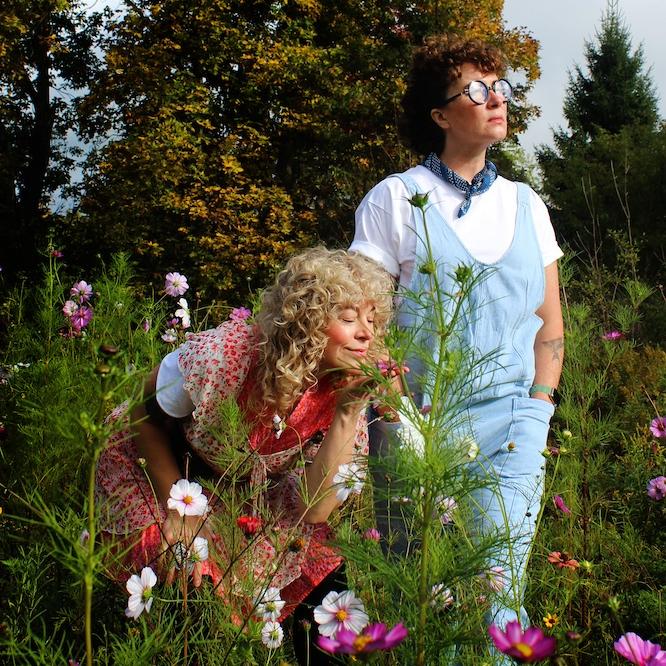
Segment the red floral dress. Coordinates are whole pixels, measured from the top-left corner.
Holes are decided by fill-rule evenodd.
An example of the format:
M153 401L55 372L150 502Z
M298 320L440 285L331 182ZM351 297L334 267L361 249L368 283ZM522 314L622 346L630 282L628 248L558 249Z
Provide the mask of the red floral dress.
M246 538L235 526L231 537L235 545L224 543L238 516L226 516L225 538L215 533L214 553L203 565L204 574L209 575L219 590L247 597L248 577L257 590L272 586L280 588L283 600L287 601L282 617L286 617L343 559L326 543L332 534L327 523L310 524L302 521L299 500L299 485L305 464L314 457L334 415L335 405L334 390L330 382L324 380L306 391L284 422L284 429L278 439L273 424L255 421L247 443L247 453L251 462L251 473L243 482L256 491L250 507L246 505L243 512L262 516L265 527L261 533ZM214 329L190 336L180 349L179 366L195 409L183 427L188 444L217 474L225 473L219 466L226 443L220 429L220 404L232 396L252 423L248 400L253 384L252 371L256 362L256 332L244 322L228 321ZM126 578L148 564L154 567L164 549L159 528L166 515L164 507L157 505L143 469L138 464L138 452L128 428L127 405L121 405L110 414L109 420L118 424L119 429L111 438L99 461L96 482L97 501L102 513L102 529L129 545L128 568L119 578ZM368 452L367 422L363 413L359 419L355 443L355 457L364 460ZM223 503L210 499L214 521L224 516ZM228 573L231 550L243 552L233 573Z

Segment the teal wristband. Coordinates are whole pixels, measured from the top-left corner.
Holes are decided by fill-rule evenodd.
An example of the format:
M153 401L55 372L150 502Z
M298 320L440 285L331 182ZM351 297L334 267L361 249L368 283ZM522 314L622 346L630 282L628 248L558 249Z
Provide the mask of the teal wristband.
M536 393L542 393L546 394L549 398L554 399L556 388L545 385L538 384L534 384L529 388L528 394L531 398Z

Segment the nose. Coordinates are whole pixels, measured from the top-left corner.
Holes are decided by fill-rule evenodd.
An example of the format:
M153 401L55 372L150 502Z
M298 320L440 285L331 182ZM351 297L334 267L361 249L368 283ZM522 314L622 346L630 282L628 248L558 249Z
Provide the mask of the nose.
M492 88L489 88L488 93L488 98L486 102L487 105L494 107L500 106L504 104L506 100L504 96L500 93L495 92Z
M363 321L359 321L359 325L355 335L357 339L370 342L374 337L374 327L372 323Z

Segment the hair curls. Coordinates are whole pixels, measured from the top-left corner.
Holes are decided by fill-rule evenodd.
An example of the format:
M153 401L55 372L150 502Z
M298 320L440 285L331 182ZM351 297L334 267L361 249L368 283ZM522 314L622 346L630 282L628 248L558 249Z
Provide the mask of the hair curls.
M399 125L400 135L406 145L422 156L434 151L438 156L444 149L445 133L431 118L431 110L441 106L446 98L447 90L452 83L461 76L461 68L464 63L474 64L481 72L487 73L494 72L500 74L504 72L506 65L502 53L495 47L479 40L466 40L451 33L427 37L423 45L415 50L412 65L407 78L407 87L402 99L403 112Z
M325 329L343 308L371 301L376 307L374 322L375 335L369 350L369 360L377 357L391 312L393 287L392 278L378 263L362 255L341 250L328 250L322 246L305 251L291 258L271 286L262 293L259 311L255 318L260 333L256 399L265 409L273 409L279 414L286 414L305 391L316 383L319 364L328 341Z

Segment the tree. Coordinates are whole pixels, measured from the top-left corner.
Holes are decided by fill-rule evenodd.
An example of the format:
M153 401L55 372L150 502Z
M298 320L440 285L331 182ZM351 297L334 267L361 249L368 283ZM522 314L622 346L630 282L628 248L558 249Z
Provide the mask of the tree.
M72 152L66 145L66 136L73 123L70 112L71 106L61 89L69 91L83 87L90 78L96 61L90 47L90 36L99 18L88 16L71 0L5 0L0 11L0 216L3 220L0 236L0 262L10 276L16 269L30 269L35 263L37 247L45 244L50 222L49 195L68 182L73 161Z
M287 0L279 3L268 0L132 0L123 13L107 24L108 35L100 44L106 63L79 109L87 136L108 136L109 140L91 155L84 180L81 204L66 224L70 256L78 247L81 258L99 252L135 248L140 266L150 273L183 266L197 275L196 286L212 295L236 295L245 289L247 273L260 280L296 248L317 239L344 246L352 231L352 212L367 189L392 170L402 169L410 158L397 139L395 116L412 47L429 33L449 28L492 41L505 48L514 69L524 69L529 82L537 77L536 42L520 30L505 30L502 19L503 0L484 0L472 6L461 0L412 2ZM517 122L525 123L530 111L518 112Z
M601 22L596 44L586 46L587 75L577 66L571 78L563 110L570 130L557 129L554 133L554 148L542 146L536 151L543 178L543 192L552 209L552 217L559 236L586 256L600 258L612 268L617 259L615 243L607 241L609 234L620 233L642 247L641 268L651 278L664 273L663 242L666 201L661 184L665 181L663 160L666 143L666 128L658 119L653 85L644 65L641 47L632 52L630 32L623 22L615 2L610 2Z

